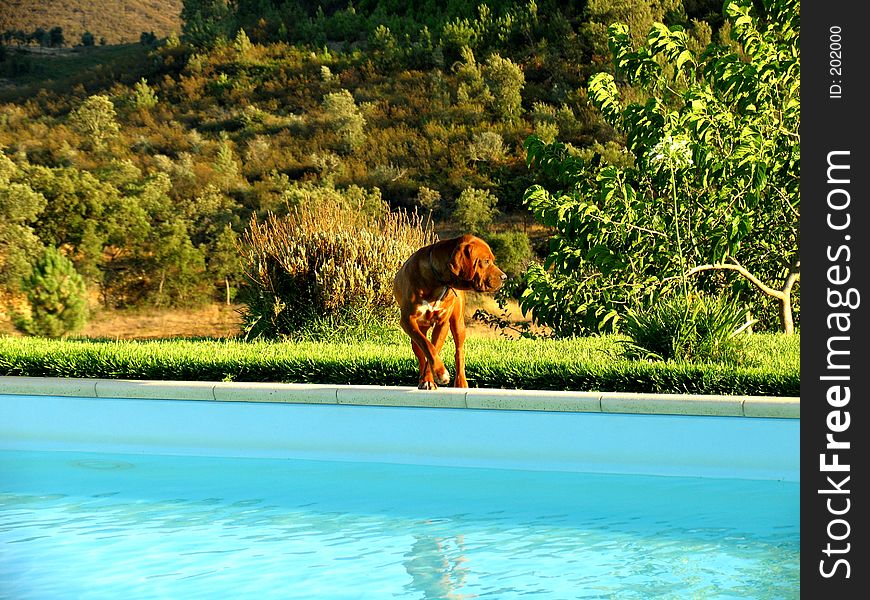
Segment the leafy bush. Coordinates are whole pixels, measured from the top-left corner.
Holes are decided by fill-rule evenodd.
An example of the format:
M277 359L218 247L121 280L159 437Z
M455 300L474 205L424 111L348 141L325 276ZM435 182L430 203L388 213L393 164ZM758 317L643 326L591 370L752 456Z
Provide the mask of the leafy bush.
M799 280L800 154L799 134L800 116L799 10L797 0L778 0L768 3L765 18L755 16L752 2L730 2L724 5L732 26L732 39L741 45L740 51L715 44L696 54L685 30L656 23L649 30L645 45L635 51L627 26L614 23L609 30L616 74L598 73L588 79L588 100L616 130L622 132L633 160L609 165L603 155L586 161L564 144L545 144L534 138L527 139L527 160L542 177L544 185L529 186L523 199L543 225L555 229L543 268L530 270L527 293L520 304L543 324L570 333L611 331L627 307L648 304L688 276L707 293L727 293L750 305L762 328L774 327L774 304L778 304L780 328L787 333L795 331ZM570 314L572 323L558 322Z
M421 186L418 191L416 201L419 206L429 211L430 213L438 207L442 196L438 190L431 189L425 186Z
M525 83L525 78L522 69L508 58L503 58L497 54L493 54L487 59L483 72L484 79L492 93L492 111L498 119L510 120L519 116L522 111L522 90Z
M497 213L496 205L498 201L497 197L487 190L466 188L456 200L456 207L453 213L454 219L468 231L474 233L479 233L486 229L492 222L494 217Z
M474 47L476 41L477 33L468 19L457 18L444 24L441 32L440 41L445 51L449 52L451 56L460 53L465 49Z
M504 158L506 151L502 136L493 131L482 131L474 134L472 140L469 144L469 155L472 161L498 162Z
M156 245L153 258L160 276L156 282L157 288L154 293L153 302L158 306L194 306L205 302L209 297L210 290L206 278L206 266L203 250L195 246L190 238L187 226L183 220L177 218L160 226L159 231L161 243Z
M87 307L86 288L84 280L76 271L71 261L65 257L55 248L50 246L45 248L43 255L38 259L30 275L22 283L22 289L26 293L30 306L30 316L16 315L13 320L16 328L28 334L49 337L59 337L81 329L87 321Z
M555 142L559 134L559 128L557 124L553 122L545 122L543 121L536 124L534 128L534 135L546 144L551 144Z
M501 269L511 277L516 277L524 271L533 257L533 251L528 235L521 231L509 231L507 232L490 234L485 238L496 258L496 262Z
M21 168L0 150L0 287L12 289L16 288L20 279L28 273L31 267L31 259L41 247L41 243L32 226L47 204L45 197L31 187L26 171Z
M357 106L351 93L345 89L338 92L327 94L324 98L322 106L328 126L338 134L341 140L341 149L345 151L351 151L365 141L365 135L364 131L365 119Z
M132 105L139 109L150 109L155 107L158 103L158 98L155 92L148 84L147 80L143 77L135 84L132 97Z
M459 103L466 104L479 110L493 102L492 93L484 78L483 72L476 60L470 47L461 47L462 61L454 63L453 70L456 75L457 86L456 97Z
M742 334L753 323L748 320L748 309L740 307L723 297L713 298L697 295L688 297L680 295L654 304L646 310L628 313L623 325L623 332L632 340L628 344L629 354L644 358L654 358L662 360L704 362L716 362L735 364L740 362L745 338Z
M381 214L373 216L335 201L322 200L316 204L302 204L285 217L270 215L263 224L254 217L242 240L243 261L250 284L243 316L247 338L274 338L320 328L326 321L330 330L368 319L384 319L394 306L392 286L396 271L415 250L434 241L432 230L415 215L410 216L405 213L390 213L384 203Z
M105 95L93 95L84 100L82 104L70 113L69 120L70 125L96 150L102 150L110 140L116 137L120 130L114 105L109 97Z

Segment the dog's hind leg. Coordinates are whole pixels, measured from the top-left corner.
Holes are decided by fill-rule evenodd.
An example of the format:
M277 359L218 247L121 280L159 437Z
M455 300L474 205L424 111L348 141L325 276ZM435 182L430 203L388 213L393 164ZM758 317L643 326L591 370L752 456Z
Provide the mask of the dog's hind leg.
M460 305L459 309L454 311L450 318L450 327L455 346L455 376L454 387L463 388L467 388L468 384L466 379L464 354L463 347L466 335L466 328L464 318L464 310Z

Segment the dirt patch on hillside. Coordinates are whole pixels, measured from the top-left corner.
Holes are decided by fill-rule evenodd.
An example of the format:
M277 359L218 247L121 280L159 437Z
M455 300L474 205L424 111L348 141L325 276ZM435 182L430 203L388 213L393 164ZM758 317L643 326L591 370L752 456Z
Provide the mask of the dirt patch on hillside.
M195 309L157 309L115 310L93 309L88 323L83 330L76 335L90 338L115 339L208 338L232 338L241 336L242 319L239 311L243 305L227 305L218 303ZM497 330L471 318L479 307L499 316L503 313L491 296L469 293L467 302L466 319L469 336L479 337L497 337L501 335L516 338L519 334L511 330ZM14 330L8 315L0 311L0 334L21 335ZM516 303L512 302L508 307L507 317L514 322L526 321Z
M115 310L93 309L88 324L77 335L91 338L110 339L208 338L229 338L238 336L241 331L241 317L238 312L239 306L220 304L215 304L195 309L157 309ZM0 314L0 334L20 335L13 327L8 315Z
M124 339L193 338L199 337L216 338L237 337L241 331L241 318L236 305L214 304L202 308L185 310L177 309L139 309L135 311L102 311L95 313L80 335L95 338Z

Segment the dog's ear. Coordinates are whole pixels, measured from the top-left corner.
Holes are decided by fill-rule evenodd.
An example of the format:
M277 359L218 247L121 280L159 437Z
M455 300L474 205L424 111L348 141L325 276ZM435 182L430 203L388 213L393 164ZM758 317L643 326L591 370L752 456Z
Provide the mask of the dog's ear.
M474 275L475 267L473 257L473 243L466 241L459 241L454 248L449 266L452 273L457 277L465 281L471 281Z

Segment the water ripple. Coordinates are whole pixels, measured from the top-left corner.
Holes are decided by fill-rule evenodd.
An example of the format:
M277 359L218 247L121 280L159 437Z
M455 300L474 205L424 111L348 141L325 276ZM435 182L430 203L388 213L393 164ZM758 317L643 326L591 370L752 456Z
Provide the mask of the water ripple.
M798 598L799 592L798 487L772 482L685 481L649 477L647 495L637 498L637 480L627 485L621 477L567 475L541 478L539 486L510 486L511 472L478 472L476 487L455 488L456 472L434 469L422 476L418 467L319 464L315 481L310 464L211 463L209 459L180 459L169 468L152 457L87 457L51 466L43 456L17 456L1 463L0 497L0 588L15 598L216 598L233 589L233 598L344 600L350 598L416 600L490 598L499 600L593 598L626 599L708 597ZM130 464L132 468L91 468L82 464ZM422 490L405 485L413 479L424 482Z

